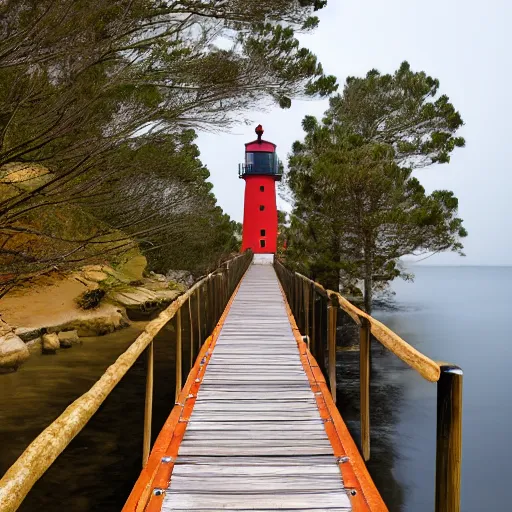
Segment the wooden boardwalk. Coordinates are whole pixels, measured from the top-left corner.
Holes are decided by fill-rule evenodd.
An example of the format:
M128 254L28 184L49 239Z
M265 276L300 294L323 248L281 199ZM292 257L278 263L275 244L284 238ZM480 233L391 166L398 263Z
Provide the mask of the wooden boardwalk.
M325 510L352 510L314 395L303 367L278 283L272 265L251 265L233 302L216 343L214 351L204 376L163 504L163 510L229 509L234 510L316 509L320 502Z
M155 479L146 484L146 492L152 492L146 507L136 510L157 511L212 511L216 510L259 511L282 510L304 511L321 510L338 512L347 511L387 510L372 482L350 436L333 403L319 369L301 340L272 266L252 264L246 273L214 336L213 342L202 358L200 370L187 381L193 385L182 400L191 402L188 413L186 403L176 404L183 410L169 435L170 450L162 460Z

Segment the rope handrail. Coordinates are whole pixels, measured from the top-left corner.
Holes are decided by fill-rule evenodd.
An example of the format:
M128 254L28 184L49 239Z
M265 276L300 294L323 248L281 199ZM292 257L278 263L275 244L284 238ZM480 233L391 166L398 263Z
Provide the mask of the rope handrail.
M419 373L422 377L431 382L438 382L441 374L441 369L439 364L413 347L388 327L354 305L339 293L331 290L326 289L320 284L295 271L295 275L309 284L315 287L318 292L332 300L336 301L337 305L351 317L357 325L361 326L361 319L366 319L369 323L372 334L379 342L413 369ZM281 263L277 259L277 263L288 272L292 272Z

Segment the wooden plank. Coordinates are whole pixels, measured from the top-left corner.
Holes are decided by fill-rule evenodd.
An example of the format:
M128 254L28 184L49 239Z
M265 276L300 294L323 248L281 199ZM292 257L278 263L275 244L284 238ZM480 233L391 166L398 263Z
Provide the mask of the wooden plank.
M292 429L296 431L313 432L317 431L321 432L325 432L323 420L319 419L295 421L284 421L280 422L268 421L217 421L213 422L209 421L202 421L194 418L187 424L187 432L198 430L214 431L215 430L253 430L257 429L263 431L272 431L286 429Z
M324 441L328 440L324 432L319 431L315 432L294 430L288 431L279 430L269 431L247 430L226 430L228 431L219 430L207 431L203 430L197 431L187 431L184 440L188 442L197 441L199 442L206 441L210 443L213 441L247 442L252 442L256 441L260 442L268 440L271 441L294 442L306 442L319 440Z
M197 443L188 443L182 442L178 451L179 456L202 456L231 457L263 456L268 457L280 456L287 457L303 456L332 455L333 451L330 444L324 445L317 445L303 446L290 444L270 444L270 442L253 444L249 446L240 446L236 443L226 446L221 446L217 444L198 445Z
M311 394L309 390L295 390L291 389L287 390L269 390L268 388L264 391L255 390L254 394L251 395L234 387L230 390L224 388L224 391L205 390L200 390L197 397L196 404L204 400L220 401L229 400L245 401L258 400L287 400L300 401L304 400L308 401L311 400Z
M308 475L283 475L273 476L265 475L256 477L252 476L223 475L219 476L206 474L179 476L175 472L172 476L172 492L195 492L203 493L208 492L239 493L278 493L301 490L301 492L338 491L343 489L339 475L316 476Z
M268 467L272 467L295 466L300 467L313 465L318 467L333 466L338 467L331 455L322 455L316 456L311 455L307 456L285 457L243 456L229 458L225 458L209 456L180 456L176 462L176 467L180 465L194 465L201 469L206 465L210 465L234 467L242 467L251 466L259 467L263 466Z
M208 401L204 401L196 402L194 411L198 412L221 411L231 411L235 410L246 411L286 411L290 410L301 411L312 411L317 412L316 405L314 402L275 401L258 401L252 402L245 400L241 401L233 402L222 401L218 402Z
M343 510L351 510L350 500L344 491L333 492L287 493L262 494L264 493L223 494L219 493L215 494L210 493L206 496L202 493L189 493L181 492L173 493L171 488L165 495L162 511L174 511L178 508L189 509L204 508L206 503L211 510L252 510L256 509L279 510L300 510L308 507L315 508L322 503L322 508L337 507Z
M296 512L345 512L348 510L345 508L329 507L324 507L318 508L310 508L290 509ZM211 512L215 509L207 508L196 508L192 509L188 508L185 509L181 508L172 508L173 512L186 512L190 511L197 512ZM245 508L241 509L236 509L237 512L269 512L269 509L250 509Z
M201 389L199 393L215 392L217 389L221 392L232 392L243 393L257 397L266 393L269 393L275 396L281 392L283 393L298 392L304 392L308 390L308 386L304 383L289 383L285 386L271 386L264 383L261 384L261 389L253 386L249 383L240 383L221 385L204 383L201 385Z
M302 412L295 413L291 411L284 413L275 413L271 412L267 413L250 413L242 412L238 414L234 412L228 413L220 412L204 413L194 413L194 420L213 421L275 421L273 422L286 421L293 419L300 421L304 421L310 419L315 419L319 417L317 411L310 413L307 412L303 413Z
M323 465L319 464L303 465L242 465L232 466L212 464L206 464L199 466L196 464L176 464L175 468L172 475L186 477L186 476L197 477L200 475L205 478L210 475L214 476L235 477L245 478L246 477L282 477L286 476L312 478L331 476L340 477L339 465L331 463Z
M292 438L275 438L275 436L268 436L266 439L265 447L292 447L311 448L313 452L317 447L331 446L327 436L310 440L309 436L302 439ZM260 440L247 438L237 439L223 438L225 439L216 439L215 448L230 448L259 447L263 450ZM197 436L191 438L185 437L182 442L182 446L195 447L212 447L211 441L202 437Z
M229 372L230 375L239 373L260 375L263 374L274 375L278 377L282 375L298 375L302 376L304 380L308 380L303 371L299 366L284 366L280 369L275 366L256 367L232 364L226 364L222 365L214 365L208 368L206 376L219 375L224 375L224 372Z
M205 391L199 394L196 400L196 404L208 402L215 403L223 403L235 401L242 405L245 403L260 402L265 403L269 402L282 403L292 402L297 403L312 403L311 398L307 396L305 391L299 391L295 392L291 391L287 393L267 392L250 397L234 390L231 392L216 393L213 391Z

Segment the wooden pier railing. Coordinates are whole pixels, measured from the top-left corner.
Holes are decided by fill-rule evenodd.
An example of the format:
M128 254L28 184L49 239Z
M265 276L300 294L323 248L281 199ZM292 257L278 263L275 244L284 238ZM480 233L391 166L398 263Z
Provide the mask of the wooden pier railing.
M462 443L462 393L463 371L457 366L449 363L435 362L417 350L383 324L352 304L338 293L330 290L300 274L289 270L277 259L274 265L301 333L306 337L311 351L321 367L328 381L332 397L336 402L336 350L337 316L340 309L346 313L360 329L360 415L361 451L365 460L370 460L370 346L372 337L416 371L426 380L437 384L437 432L436 457L435 512L460 512L460 490Z
M248 252L226 262L215 271L199 281L177 299L155 319L148 323L144 330L123 354L113 363L90 389L76 400L50 425L31 443L0 480L0 512L13 512L17 510L33 486L48 469L74 438L86 425L115 387L144 352L147 360L144 432L142 445L144 466L148 459L151 443L152 403L153 391L153 340L160 330L176 316L176 394L179 395L183 384L182 373L184 344L188 344L191 366L204 342L213 330L232 294L252 260L252 253ZM188 315L190 328L186 330L188 339L184 340L182 334L182 318L183 314Z
M336 292L324 289L321 285L297 273L290 271L277 260L274 265L299 329L327 379L333 399L336 400L336 339L339 311L347 314L359 328L360 358L360 395L361 451L365 460L370 459L370 349L372 337L430 382L437 382L437 429L435 507L436 512L460 512L461 447L462 429L462 370L455 365L434 361L415 349L386 326L352 304ZM153 340L159 331L174 318L176 327L176 397L183 388L183 368L191 367L203 344L209 337L240 280L252 260L252 254L247 253L225 263L217 270L199 281L175 301L154 320L148 323L144 331L87 392L76 400L48 427L34 440L0 480L0 512L15 512L33 486L84 427L127 372L141 355L146 357L146 387L142 460L145 467L150 451L153 402ZM182 321L190 328L182 328Z

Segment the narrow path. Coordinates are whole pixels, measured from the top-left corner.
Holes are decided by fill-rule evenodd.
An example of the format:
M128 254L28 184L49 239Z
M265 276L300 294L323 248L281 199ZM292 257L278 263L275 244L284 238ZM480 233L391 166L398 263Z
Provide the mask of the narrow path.
M195 404L182 441L162 507L163 511L262 510L326 510L339 512L352 510L351 500L344 486L340 465L326 431L325 425L299 352L278 280L271 265L252 265L243 280L223 325L201 383Z

